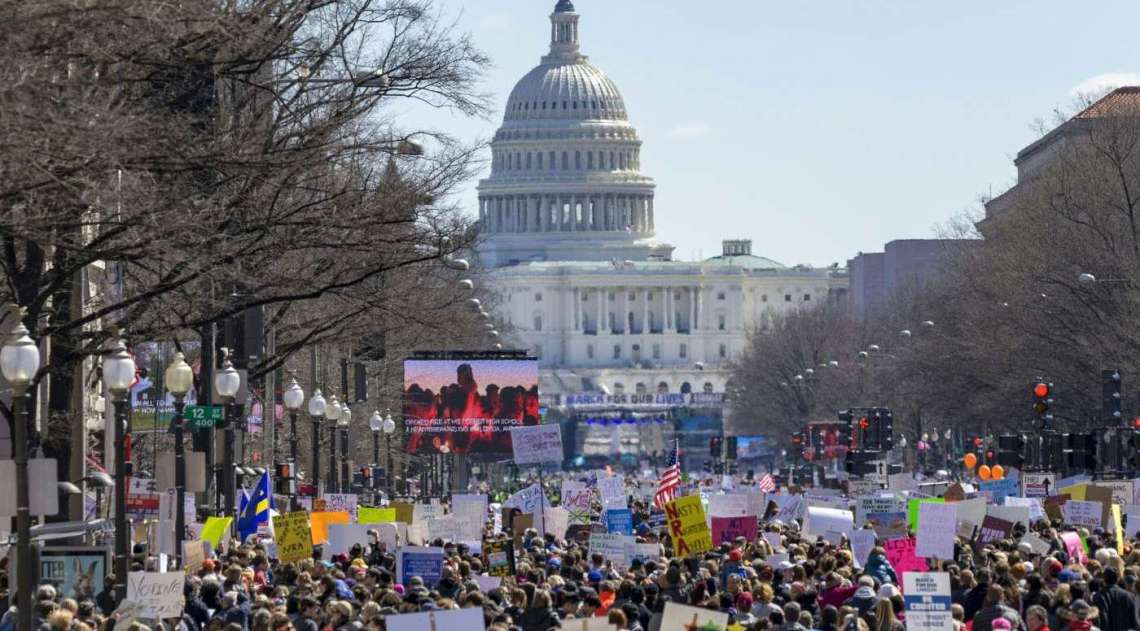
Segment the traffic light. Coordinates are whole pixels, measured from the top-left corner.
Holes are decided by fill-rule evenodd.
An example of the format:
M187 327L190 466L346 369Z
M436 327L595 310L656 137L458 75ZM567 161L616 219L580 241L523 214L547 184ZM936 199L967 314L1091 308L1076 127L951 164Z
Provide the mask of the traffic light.
M1102 405L1103 421L1118 424L1122 418L1121 385L1121 373L1117 370L1103 370L1102 375Z
M1094 471L1096 467L1096 433L1071 433L1062 435L1062 445L1067 471L1071 473L1076 472Z
M722 438L718 436L715 436L709 439L709 452L711 457L717 459L721 458Z
M851 410L842 410L838 412L839 423L837 426L837 445L846 448L852 448L853 428L853 414Z
M879 444L880 449L887 451L893 449L893 412L889 409L882 409L880 412L880 418L879 433L880 437Z
M726 438L726 457L730 460L735 460L737 457L737 436L730 436Z
M1039 378L1032 384L1033 404L1033 410L1036 414L1040 430L1052 430L1053 415L1050 409L1054 401L1053 397L1054 389L1053 384L1043 379Z
M294 495L293 462L278 462L275 466L275 475L274 479L275 493L283 495Z
M1003 435L998 437L998 450L996 462L1006 468L1012 467L1021 470L1025 462L1025 453L1026 441L1023 435Z
M869 449L870 447L868 438L871 425L871 420L865 415L860 415L856 423L855 438L855 448L862 450Z
M1132 472L1140 471L1140 431L1132 430L1127 432L1124 443L1125 452L1124 455L1124 463L1128 470Z

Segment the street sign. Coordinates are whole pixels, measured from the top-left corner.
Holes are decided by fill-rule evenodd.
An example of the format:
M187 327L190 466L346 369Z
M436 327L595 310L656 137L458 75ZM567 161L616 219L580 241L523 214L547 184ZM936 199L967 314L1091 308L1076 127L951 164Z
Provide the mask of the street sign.
M211 428L221 423L224 418L224 408L220 405L191 405L184 408L184 417L192 428L199 429Z

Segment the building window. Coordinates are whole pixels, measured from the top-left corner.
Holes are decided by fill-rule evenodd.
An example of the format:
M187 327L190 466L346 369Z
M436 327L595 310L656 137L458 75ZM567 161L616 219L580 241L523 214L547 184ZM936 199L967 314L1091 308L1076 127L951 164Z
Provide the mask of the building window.
M810 301L811 299L811 295L807 293L805 293L803 297L803 301Z
M705 394L710 394L714 393L714 385L710 382L706 382L703 386L703 390Z
M718 301L725 301L726 299L726 294L723 292L718 292L717 297Z
M588 294L587 294L584 292L583 291L581 298L582 301L585 302L588 300Z
M613 347L613 359L621 359L621 352L622 348L620 344L615 344Z
M631 334L633 332L634 324L634 312L629 312L628 315L628 330Z
M536 345L534 348L535 357L541 359L543 356L543 349L541 345Z
M588 359L593 359L594 357L594 348L593 344L588 344L586 348L586 354Z
M679 347L679 356L682 360L688 357L687 349L687 343L681 343Z
M591 151L587 153L587 170L594 170L594 153Z
M761 302L763 303L767 303L768 301L768 295L766 294L762 294L761 297Z
M653 344L652 349L652 359L660 359L661 352L661 348L660 344Z
M611 312L608 315L609 327L608 327L611 332L616 332L616 318L615 313Z
M543 168L543 162L544 154L541 152L537 152L537 169L541 171Z
M556 167L556 155L554 151L550 151L548 155L549 157L549 168L553 171Z
M674 300L680 300L681 296L681 294L679 291L675 291L674 294Z
M569 170L569 156L568 152L563 151L562 154L562 167L561 165L562 170Z
M613 301L615 300L615 293L613 292L609 292L608 296L608 300L612 302Z
M646 383L640 382L635 385L635 395L647 395L647 388Z
M535 315L534 318L534 331L542 331L543 320L541 315Z
M543 297L541 292L536 292L534 296L535 300L535 302L542 302Z
M634 292L629 292L628 295L628 299L631 303L632 302L636 300L636 296Z
M652 301L654 298L654 296L652 292L647 292L647 301Z
M581 152L576 150L575 155L575 170L581 170L582 168Z
M663 381L658 383L657 388L657 393L662 394L667 394L669 391L669 384Z
M690 382L684 382L681 384L680 393L683 394L690 394L692 390Z
M727 346L724 344L720 344L718 350L718 354L719 358L723 359L727 358Z
M526 155L526 170L531 170L532 166L532 154L533 153L529 152Z
M785 294L785 297L784 295L785 302L791 302L792 300L792 295L790 294Z
M620 382L616 382L613 386L613 395L620 395L624 394L624 385Z

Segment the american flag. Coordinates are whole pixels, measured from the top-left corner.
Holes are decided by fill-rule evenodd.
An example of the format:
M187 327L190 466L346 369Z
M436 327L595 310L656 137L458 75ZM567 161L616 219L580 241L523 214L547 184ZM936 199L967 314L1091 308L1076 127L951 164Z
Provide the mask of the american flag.
M757 481L757 486L758 490L764 493L772 493L776 491L776 485L773 476L769 473L767 473Z
M671 465L662 472L659 482L658 488L654 496L654 505L659 509L663 509L665 504L674 499L681 482L681 471L679 457L679 439L676 439L673 450L670 455Z

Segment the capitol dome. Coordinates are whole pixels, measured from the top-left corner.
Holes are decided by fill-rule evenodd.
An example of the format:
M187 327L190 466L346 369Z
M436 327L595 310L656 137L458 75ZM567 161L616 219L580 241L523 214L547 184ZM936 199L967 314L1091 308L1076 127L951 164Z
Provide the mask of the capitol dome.
M518 81L507 100L502 124L492 140L492 174L479 183L479 218L485 242L480 251L488 264L495 266L534 261L579 260L662 260L671 257L672 248L654 239L653 179L640 173L641 141L629 120L626 105L615 83L581 53L579 45L579 17L571 0L560 0L550 16L550 50L536 66Z

